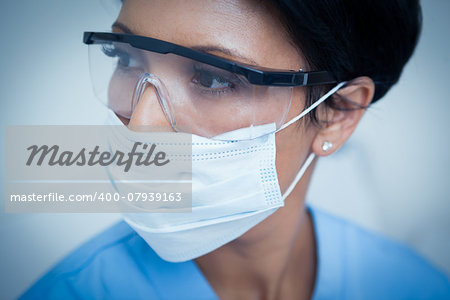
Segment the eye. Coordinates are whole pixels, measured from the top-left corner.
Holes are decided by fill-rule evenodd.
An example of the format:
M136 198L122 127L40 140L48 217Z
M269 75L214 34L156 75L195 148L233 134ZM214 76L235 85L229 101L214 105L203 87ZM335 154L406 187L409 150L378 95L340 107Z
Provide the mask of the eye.
M194 76L191 81L196 84L203 92L217 93L221 93L231 91L236 88L236 83L235 83L237 79L235 75L231 73L225 71L221 72L220 70L212 70L205 67L194 66Z
M232 83L227 81L226 79L222 77L215 74L213 74L209 72L202 71L197 73L198 76L196 78L198 79L198 83L202 85L204 87L215 89L222 88L232 87Z
M136 59L125 50L123 50L112 44L103 44L102 49L103 53L109 57L113 58L117 58L117 63L119 67L128 68L135 68L139 67L139 64L137 59Z

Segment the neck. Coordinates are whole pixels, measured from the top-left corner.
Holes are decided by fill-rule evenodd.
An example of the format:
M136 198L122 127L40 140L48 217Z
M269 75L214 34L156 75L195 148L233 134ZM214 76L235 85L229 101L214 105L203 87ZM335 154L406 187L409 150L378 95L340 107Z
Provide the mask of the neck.
M313 223L304 205L304 198L306 191L306 186L309 182L310 172L307 172L303 178L285 202L285 206L281 208L271 216L239 238L216 250L195 260L197 264L217 294L222 299L309 299L312 294L316 269L316 254Z

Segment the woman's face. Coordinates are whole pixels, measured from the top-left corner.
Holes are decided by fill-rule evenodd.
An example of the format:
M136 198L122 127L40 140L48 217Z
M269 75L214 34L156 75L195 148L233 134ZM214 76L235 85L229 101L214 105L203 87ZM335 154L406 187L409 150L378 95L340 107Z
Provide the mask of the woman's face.
M305 67L305 62L301 55L293 46L280 24L258 1L248 0L170 0L124 0L122 9L116 23L121 25L112 27L114 32L123 32L125 27L135 34L152 37L188 47L208 49L207 52L228 59L269 68L289 70L298 70ZM293 180L297 172L310 152L311 144L317 130L313 125L303 128L293 125L276 134L276 145L277 149L276 164L282 194ZM130 125L167 125L167 121L156 99L153 103L139 103L130 120ZM304 109L305 97L303 88L294 88L292 102L286 120L290 120Z

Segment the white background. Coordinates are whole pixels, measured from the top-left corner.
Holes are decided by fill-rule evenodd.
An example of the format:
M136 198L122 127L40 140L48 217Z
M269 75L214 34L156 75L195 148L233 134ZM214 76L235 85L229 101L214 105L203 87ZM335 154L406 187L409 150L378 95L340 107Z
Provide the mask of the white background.
M383 99L369 110L354 135L343 149L334 155L319 162L308 198L311 203L352 220L365 227L397 239L410 245L436 265L450 273L450 160L449 156L450 122L449 78L450 62L449 20L450 0L423 0L424 21L423 34L416 52L406 68L400 83ZM29 0L4 1L0 3L0 31L2 40L0 44L0 96L1 154L0 167L4 170L4 131L6 125L35 124L104 124L105 110L93 96L88 73L87 48L81 43L83 31L108 30L112 17L98 1ZM118 216L110 214L4 214L4 172L0 174L2 210L0 216L0 299L14 299L59 260L85 241L118 220Z

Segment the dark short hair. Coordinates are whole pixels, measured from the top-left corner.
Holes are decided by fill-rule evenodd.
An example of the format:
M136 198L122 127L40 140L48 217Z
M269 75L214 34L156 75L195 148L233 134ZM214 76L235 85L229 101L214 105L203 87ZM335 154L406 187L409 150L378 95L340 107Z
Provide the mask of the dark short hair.
M372 103L382 98L391 87L398 81L404 67L415 49L420 33L422 22L421 8L418 0L272 0L264 2L275 9L279 20L285 28L294 45L298 48L306 59L309 70L326 70L332 73L339 81L348 81L360 76L368 76L375 82L375 92ZM308 102L314 101L313 96L324 92L324 88L310 87Z

